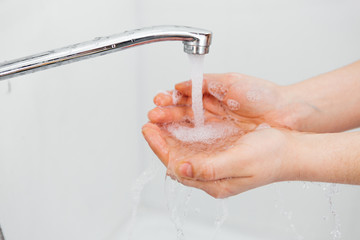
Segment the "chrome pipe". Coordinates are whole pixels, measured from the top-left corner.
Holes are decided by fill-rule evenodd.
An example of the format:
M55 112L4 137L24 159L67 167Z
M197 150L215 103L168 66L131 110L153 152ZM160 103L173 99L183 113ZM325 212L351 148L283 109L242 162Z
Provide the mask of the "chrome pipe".
M206 30L182 26L157 26L133 30L106 37L98 37L93 40L61 48L30 56L23 58L5 62L0 64L0 80L3 80L30 73L55 67L89 58L95 57L122 50L132 47L155 42L166 41L182 41L184 45L184 51L189 54L197 54L201 55L209 53L209 47L211 43L212 33Z

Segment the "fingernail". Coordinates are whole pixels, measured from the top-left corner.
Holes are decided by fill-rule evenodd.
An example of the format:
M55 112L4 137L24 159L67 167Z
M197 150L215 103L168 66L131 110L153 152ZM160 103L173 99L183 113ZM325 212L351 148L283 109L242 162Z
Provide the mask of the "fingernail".
M155 106L156 105L160 105L161 103L161 97L160 96L156 96L154 99Z
M193 177L193 173L191 164L187 163L183 163L183 165L182 163L179 169L179 171L182 176L191 178Z

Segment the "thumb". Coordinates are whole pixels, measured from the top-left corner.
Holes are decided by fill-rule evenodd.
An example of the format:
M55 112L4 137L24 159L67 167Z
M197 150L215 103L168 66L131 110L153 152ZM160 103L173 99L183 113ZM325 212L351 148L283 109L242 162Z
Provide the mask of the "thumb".
M182 178L195 180L206 181L212 181L229 178L237 177L241 172L239 161L237 154L235 149L230 149L225 152L222 152L213 156L203 156L195 157L191 159L183 160L177 163L175 168L175 172L177 176Z

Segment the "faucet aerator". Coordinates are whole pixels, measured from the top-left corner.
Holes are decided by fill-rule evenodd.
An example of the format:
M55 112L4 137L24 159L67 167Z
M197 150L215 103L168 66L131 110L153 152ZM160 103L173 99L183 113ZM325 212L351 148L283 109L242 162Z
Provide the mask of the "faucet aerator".
M189 54L200 55L208 54L209 52L209 46L202 46L194 45L190 45L185 42L184 43L184 52Z

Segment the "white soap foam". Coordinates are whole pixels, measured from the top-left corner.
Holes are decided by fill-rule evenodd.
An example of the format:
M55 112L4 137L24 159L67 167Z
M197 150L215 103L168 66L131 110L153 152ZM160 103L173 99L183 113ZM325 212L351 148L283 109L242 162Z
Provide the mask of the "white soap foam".
M230 110L235 111L236 111L240 109L240 105L237 101L232 99L228 99L227 102L227 106L228 106Z
M194 115L194 123L195 127L200 127L204 125L204 114L202 97L203 95L202 93L203 75L204 55L197 55L189 54L189 58L191 66L191 70L192 90L192 107Z
M224 123L220 122L214 122L208 123L202 126L193 128L192 127L182 126L178 124L169 125L168 130L171 134L173 136L177 139L183 142L190 143L196 143L200 142L204 143L209 144L215 143L218 139L224 138L238 134L240 131L238 128L231 124Z
M221 101L223 101L228 91L228 89L221 83L213 81L212 81L208 83L208 90L210 94L216 98Z
M174 90L172 94L172 96L173 104L176 105L179 101L182 96L182 95L179 91L175 90Z

